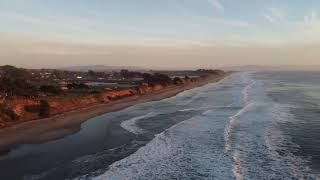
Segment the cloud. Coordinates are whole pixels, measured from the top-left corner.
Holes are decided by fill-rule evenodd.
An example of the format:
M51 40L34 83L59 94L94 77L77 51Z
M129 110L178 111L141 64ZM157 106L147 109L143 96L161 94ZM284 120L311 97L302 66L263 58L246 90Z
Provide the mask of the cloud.
M320 27L320 20L318 14L315 10L312 10L311 12L304 16L303 22L297 24L302 30L304 34L304 36L303 34L304 39L308 39L314 41L320 41L319 37Z
M287 16L287 11L285 9L275 8L268 8L266 12L261 15L268 21L273 24L278 24L286 20Z
M312 10L311 13L304 16L304 23L307 24L312 24L318 21L318 15L316 11L314 10Z
M224 7L220 1L221 0L207 0L209 4L211 4L216 10L223 11L224 9Z

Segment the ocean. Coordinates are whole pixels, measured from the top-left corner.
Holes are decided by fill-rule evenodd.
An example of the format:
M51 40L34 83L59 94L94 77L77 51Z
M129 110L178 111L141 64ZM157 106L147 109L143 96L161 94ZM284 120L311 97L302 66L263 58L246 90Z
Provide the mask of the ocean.
M238 180L247 179L257 180L270 179L320 179L320 72L238 72L232 74L220 82L189 90L167 99L136 105L126 109L94 118L83 124L80 132L61 139L38 145L23 145L14 149L7 155L0 158L0 176L9 179L95 179L99 180L110 179L120 180L181 179L234 179Z
M183 93L168 101L177 105L188 105L186 109L174 110L173 114L165 113L161 116L161 112L156 111L141 118L127 121L136 126L126 126L127 130L137 133L144 133L155 130L154 124L162 123L163 119L174 119L182 111L192 113L190 117L159 134L149 143L130 156L111 165L107 171L95 179L238 179L314 179L319 178L320 162L320 78L320 73L300 72L268 72L264 73L236 73L219 83Z

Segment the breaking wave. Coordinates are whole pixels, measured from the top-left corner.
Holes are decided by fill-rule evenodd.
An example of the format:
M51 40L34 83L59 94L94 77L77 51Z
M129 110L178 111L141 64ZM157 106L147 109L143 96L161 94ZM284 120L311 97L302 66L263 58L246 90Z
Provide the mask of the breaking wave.
M187 101L188 106L177 110L178 112L201 111L201 113L188 118L157 135L150 142L130 156L112 164L104 174L93 178L98 180L103 179L127 180L172 179L234 179L238 180L249 179L317 179L310 172L304 160L289 152L286 148L299 148L276 126L279 122L291 119L288 109L271 100L265 93L263 84L254 79L254 73L235 73L221 83L205 88L193 98L188 92L178 95L178 99L172 99L176 105ZM145 132L137 126L137 121L145 118L157 116L154 112L143 116L139 116L123 122L121 126L131 132L137 134ZM207 96L207 98L199 98Z
M146 131L135 124L140 120L143 119L157 116L159 114L152 112L149 113L145 115L139 116L138 116L122 122L120 125L121 127L134 134L136 134L136 135L145 133Z

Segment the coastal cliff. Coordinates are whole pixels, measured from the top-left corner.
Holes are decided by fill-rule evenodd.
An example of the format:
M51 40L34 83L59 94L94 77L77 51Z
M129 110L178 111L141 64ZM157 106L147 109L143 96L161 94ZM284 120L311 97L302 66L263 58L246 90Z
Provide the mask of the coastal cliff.
M101 104L107 104L111 102L115 102L122 99L129 97L136 96L140 96L152 94L161 91L168 90L185 86L193 84L202 81L207 81L212 78L216 78L220 76L224 76L225 73L222 71L216 74L203 77L193 78L184 80L179 83L175 84L144 84L137 87L128 88L116 90L107 90L103 92L94 94L79 96L54 96L43 98L29 98L15 97L5 101L5 106L3 106L0 115L0 128L8 127L24 122L40 119L57 115L72 111L94 106Z
M107 91L97 94L81 96L61 96L51 97L39 99L31 99L19 97L19 98L16 97L5 102L6 103L5 108L6 112L0 113L0 128L7 127L24 121L28 121L42 118L39 114L40 99L41 100L45 99L49 105L49 112L48 116L51 116L71 111L96 105L103 103L108 103L111 101L116 101L123 98L133 96L138 96L155 92L163 89L167 87L159 84L151 86L149 85L144 85L134 88L130 88L118 90L113 90Z

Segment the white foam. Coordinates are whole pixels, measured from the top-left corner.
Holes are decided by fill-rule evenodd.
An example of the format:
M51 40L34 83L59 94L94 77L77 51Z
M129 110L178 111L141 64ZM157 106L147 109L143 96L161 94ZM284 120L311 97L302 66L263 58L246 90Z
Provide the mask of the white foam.
M182 112L197 111L202 109L201 108L188 108L179 110L177 111Z
M232 178L232 174L226 174L232 171L231 163L220 148L209 142L218 137L208 134L214 128L218 127L211 125L210 126L211 118L205 118L202 116L198 116L182 122L170 128L164 132L158 135L149 143L130 156L111 165L106 173L96 178L98 180L110 179L115 180L121 180L125 179L136 180L163 179L197 179L205 177L230 178Z
M210 108L212 109L207 109L206 111L201 114L203 115L207 115L215 110L214 108Z
M242 180L244 179L242 173L243 175L242 168L242 164L240 156L240 153L238 151L235 151L234 155L233 153L233 159L235 163L234 164L233 171L234 177L235 175L236 180Z
M158 162L160 165L160 162L176 153L177 149L175 145L178 145L169 138L166 138L167 130L166 131L158 135L149 143L144 147L140 148L137 152L126 158L116 162L110 166L107 172L101 176L95 178L93 179L100 180L111 179L118 180L116 179L123 180L136 179L141 178L146 176L146 172L151 170ZM185 122L181 122L181 123L174 126L169 129L172 129ZM155 172L158 169L154 169Z
M300 157L296 156L291 153L294 149L298 150L300 147L296 144L292 142L290 136L284 134L277 126L278 123L282 123L290 121L290 122L294 122L295 120L289 112L290 105L283 105L275 103L271 104L271 103L267 105L271 108L269 113L273 120L270 127L265 135L265 143L270 154L274 161L280 161L285 164L286 167L293 176L298 179L312 178L317 179L310 173L311 169L307 166L307 160ZM277 152L282 152L281 155ZM287 149L290 147L290 151Z
M140 120L142 119L154 117L158 115L157 113L151 112L145 115L139 116L138 116L122 122L120 125L121 127L134 134L142 134L146 132L145 130L139 127L138 127L136 123Z
M157 136L145 146L141 148L135 153L111 165L106 173L96 178L97 180L112 179L121 180L126 179L130 180L169 179L234 179L238 180L249 179L278 179L311 177L304 174L308 171L303 167L307 167L303 161L292 154L288 154L284 157L279 155L277 152L279 150L283 151L284 144L291 141L279 131L275 129L270 128L270 121L289 121L288 114L283 108L278 106L267 97L264 91L260 81L254 81L249 73L236 73L223 83L233 88L224 88L217 92L224 96L209 98L196 105L191 102L189 107L178 111L183 112L197 110L203 110L202 114L175 125ZM146 117L139 116L131 119L127 128L133 130L137 121ZM205 96L205 92L215 97L215 93L210 93L210 89L202 89L198 96ZM222 101L216 106L212 105L215 98ZM224 97L232 99L233 102L223 101ZM274 117L280 115L285 117L281 120ZM179 99L175 99L178 103L186 101L186 97L179 102ZM201 104L202 109L199 109L199 104ZM235 108L240 108L235 113Z
M234 164L234 174L237 179L242 179L251 178L255 179L259 178L272 179L290 178L299 179L313 179L315 178L310 171L309 167L307 166L306 161L301 158L296 156L289 152L288 148L293 149L298 149L299 147L291 141L290 137L283 134L281 130L277 128L278 123L293 122L294 120L289 111L288 107L292 107L292 105L285 105L274 102L268 97L261 83L251 79L251 83L243 89L242 93L244 98L244 102L248 105L254 103L254 108L249 111L242 109L236 115L230 118L230 126L231 132L234 127L233 123L237 122L240 130L234 134L236 143L233 154ZM226 150L231 150L231 144L226 143ZM264 161L269 164L265 167ZM254 174L253 172L259 172L258 174ZM277 153L282 151L281 155ZM243 130L245 128L250 128L250 129ZM228 129L226 134L229 134ZM255 127L256 125L261 127Z
M249 98L249 92L252 87L256 84L256 81L254 80L252 80L250 84L247 86L246 86L242 92L242 93L244 97L245 102L249 102L250 101Z
M235 127L236 121L242 114L250 110L251 107L255 105L255 103L251 102L241 109L234 115L230 117L230 120L226 129L226 133L225 140L226 138L225 150L226 152L231 150L232 140L232 132Z

